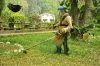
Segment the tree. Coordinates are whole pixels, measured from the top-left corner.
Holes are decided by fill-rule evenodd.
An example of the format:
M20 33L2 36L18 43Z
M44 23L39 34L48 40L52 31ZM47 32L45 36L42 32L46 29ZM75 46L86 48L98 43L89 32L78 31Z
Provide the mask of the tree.
M4 11L8 11L6 12L10 11L7 7L8 4L10 3L16 5L21 5L22 7L20 11L22 13L27 14L28 10L28 4L26 0L18 0L20 1L16 0L5 0L5 7Z
M1 13L3 9L4 4L4 0L0 0L0 16L1 14Z
M71 13L74 23L78 25L78 21L79 23L78 18L78 0L70 0L71 6Z
M84 9L82 13L82 17L81 15L79 25L80 27L83 26L87 21L90 10L90 4L91 0L85 0L85 5L83 5Z
M58 10L57 10L59 3L58 5L58 0L27 0L27 1L29 5L28 13L29 12L30 13L34 13L34 12L38 14L46 13L50 13L56 15L56 14Z

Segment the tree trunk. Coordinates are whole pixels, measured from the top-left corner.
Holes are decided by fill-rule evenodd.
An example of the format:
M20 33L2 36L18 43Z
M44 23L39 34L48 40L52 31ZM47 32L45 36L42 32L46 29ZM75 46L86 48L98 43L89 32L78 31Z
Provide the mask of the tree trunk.
M0 0L0 15L1 17L2 8L3 10L4 1L5 0Z
M92 0L85 0L85 7L86 7L85 11L84 11L82 16L80 20L80 27L84 25L87 21L90 10L90 1Z
M78 1L76 0L70 0L71 6L71 15L74 23L78 25Z
M76 0L70 0L71 6L71 14L73 21L74 24L79 25L78 12L78 1ZM71 38L73 39L77 39L75 38L79 35L78 34L76 30L72 33L71 34Z

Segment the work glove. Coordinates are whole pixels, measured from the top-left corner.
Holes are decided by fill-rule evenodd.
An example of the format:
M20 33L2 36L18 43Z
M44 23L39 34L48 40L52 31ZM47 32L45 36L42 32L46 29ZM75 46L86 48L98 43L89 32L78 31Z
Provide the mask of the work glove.
M73 26L69 26L67 27L62 29L62 33L65 33L71 30L72 28L73 30Z
M62 31L62 33L65 33L69 31L70 29L68 26L67 28L63 28Z

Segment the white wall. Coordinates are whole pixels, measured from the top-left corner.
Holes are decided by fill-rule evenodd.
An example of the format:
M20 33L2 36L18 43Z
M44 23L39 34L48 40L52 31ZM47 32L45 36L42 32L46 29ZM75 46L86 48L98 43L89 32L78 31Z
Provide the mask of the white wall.
M54 20L55 22L55 16L51 14L45 13L46 14L42 14L40 18L42 22L51 22L51 20Z

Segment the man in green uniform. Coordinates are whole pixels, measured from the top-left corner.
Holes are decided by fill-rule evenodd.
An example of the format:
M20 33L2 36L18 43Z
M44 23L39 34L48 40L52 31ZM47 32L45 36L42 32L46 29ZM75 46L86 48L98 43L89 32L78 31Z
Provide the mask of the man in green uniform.
M68 35L68 32L73 28L72 24L72 20L70 16L69 15L66 10L67 8L63 6L59 6L58 9L58 11L59 9L62 15L62 17L59 23L53 26L58 26L58 30L55 37L54 38L54 42L56 46L57 50L56 49L56 53L61 53L61 47L63 43L64 49L64 54L67 55L68 55L68 51L69 51L67 40L69 39L67 39Z

